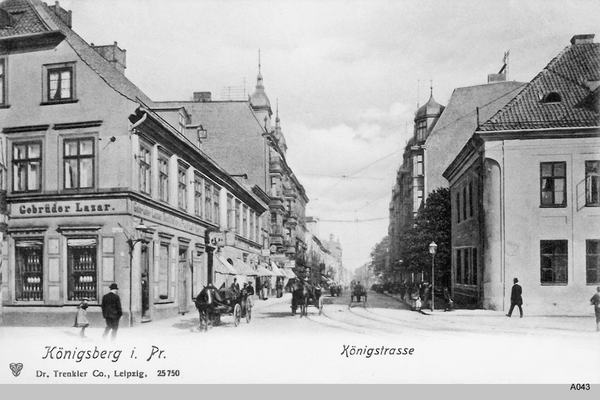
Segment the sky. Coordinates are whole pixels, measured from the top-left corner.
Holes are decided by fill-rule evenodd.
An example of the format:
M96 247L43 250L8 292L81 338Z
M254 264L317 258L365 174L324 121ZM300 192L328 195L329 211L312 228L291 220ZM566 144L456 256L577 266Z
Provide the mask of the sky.
M211 91L215 100L223 99L224 87L241 87L251 94L256 84L259 48L265 89L273 107L278 106L282 129L288 146L287 160L308 195L307 215L319 218L318 237L326 240L331 235L342 244L344 267L353 270L369 262L371 249L387 234L390 198L397 170L401 164L403 148L413 133L415 109L427 102L431 93L437 102L447 105L454 88L485 84L488 74L500 71L505 51L509 51L508 81L530 82L569 42L574 34L599 33L600 1L596 0L318 0L161 0L60 0L60 6L73 12L73 28L86 42L101 45L115 43L127 51L126 76L154 101L190 100L194 91Z

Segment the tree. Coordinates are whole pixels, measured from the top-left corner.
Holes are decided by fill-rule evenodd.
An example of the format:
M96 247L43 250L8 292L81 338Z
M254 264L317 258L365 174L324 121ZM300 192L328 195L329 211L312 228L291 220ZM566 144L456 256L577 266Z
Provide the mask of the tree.
M449 285L451 276L451 209L450 190L446 188L438 188L428 196L424 206L420 209L415 220L414 227L400 236L401 247L400 252L404 267L409 272L424 272L427 277L430 270L432 260L429 251L429 245L433 240L438 246L435 261L435 282Z
M370 254L372 260L371 262L372 270L375 276L386 273L386 267L388 263L388 259L390 246L390 236L385 236L381 241L374 246Z

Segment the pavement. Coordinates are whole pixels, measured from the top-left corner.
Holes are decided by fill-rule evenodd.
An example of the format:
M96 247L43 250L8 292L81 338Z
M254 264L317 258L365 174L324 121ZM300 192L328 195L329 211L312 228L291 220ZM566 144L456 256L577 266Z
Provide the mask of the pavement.
M518 309L514 310L511 319L507 318L506 311L499 311L479 309L455 309L451 311L446 311L437 308L433 311L428 308L423 308L419 311L412 311L430 317L435 321L441 323L465 325L473 324L479 326L485 326L490 329L501 328L506 328L507 321L514 320L510 327L516 330L528 331L532 329L541 330L580 332L596 332L595 316L590 306L590 315L580 315L576 316L562 315L528 315L526 307L524 310L524 317L520 319ZM410 305L398 295L386 293L384 295L395 299L410 309Z

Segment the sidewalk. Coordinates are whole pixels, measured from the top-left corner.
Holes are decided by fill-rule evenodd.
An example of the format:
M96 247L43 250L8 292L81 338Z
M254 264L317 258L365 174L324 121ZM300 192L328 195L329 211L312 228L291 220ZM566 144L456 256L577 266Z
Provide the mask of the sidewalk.
M587 332L595 332L595 317L592 312L590 315L569 316L567 315L528 315L526 307L524 310L524 317L520 319L518 309L513 312L512 318L509 319L506 315L506 311L499 311L479 309L457 309L447 312L442 309L436 308L433 312L428 308L422 307L419 313L432 318L432 322L434 321L442 323L467 325L471 324L478 327L485 327L493 329L506 327L507 323L510 323L511 328L517 328L525 330L530 329L540 329L556 331ZM395 299L410 308L410 305L398 295L385 293L385 295Z

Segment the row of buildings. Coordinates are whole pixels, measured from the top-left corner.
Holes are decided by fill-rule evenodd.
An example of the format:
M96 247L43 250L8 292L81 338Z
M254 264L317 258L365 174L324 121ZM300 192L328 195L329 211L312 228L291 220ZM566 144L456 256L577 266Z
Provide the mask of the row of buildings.
M390 267L401 274L404 267L400 259L402 234L413 226L414 219L429 194L440 187L450 188L451 216L451 265L437 265L446 272L456 302L465 306L497 310L508 310L513 279L517 277L523 287L525 304L530 312L548 314L576 314L588 309L590 294L600 282L600 174L600 116L599 112L600 80L600 45L594 42L594 35L577 35L530 83L508 82L504 73L489 75L487 84L455 89L446 107L440 105L432 98L416 112L414 135L405 147L403 162L398 171L390 205Z
M125 320L131 325L193 311L193 299L206 283L228 286L235 277L274 287L277 281L283 284L294 278L326 279L328 266L331 277L342 275L341 254L335 255L310 232L305 211L308 200L305 190L286 161L287 146L277 113L274 122L270 101L265 92L260 67L254 93L247 99L236 101L213 101L210 92L194 92L192 101L153 101L125 76L126 52L115 43L101 47L86 42L72 30L72 12L37 0L7 0L0 4L0 175L3 203L0 314L5 324L70 324L75 306L85 297L92 303L90 318L101 319L98 303L113 281L119 285Z

